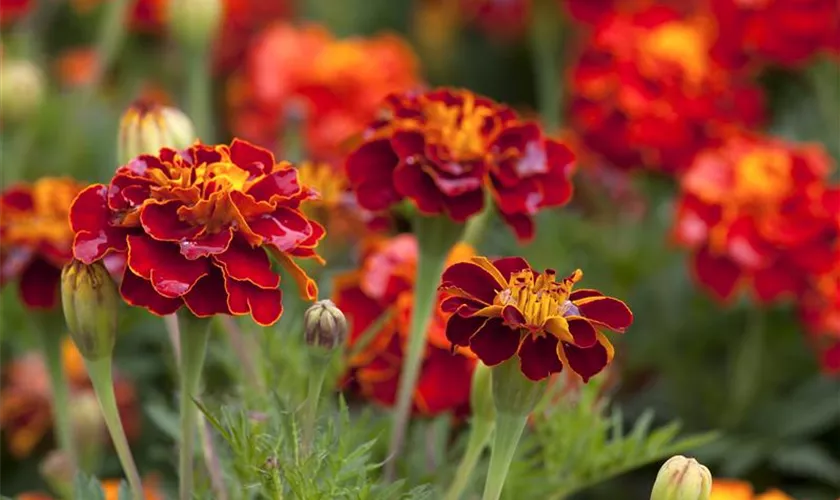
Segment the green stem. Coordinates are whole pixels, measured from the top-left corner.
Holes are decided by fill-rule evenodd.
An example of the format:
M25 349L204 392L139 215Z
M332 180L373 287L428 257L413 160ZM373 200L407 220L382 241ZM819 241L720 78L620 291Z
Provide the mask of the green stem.
M184 51L187 61L187 72L186 107L187 113L194 123L198 137L205 143L214 143L214 134L212 106L212 89L210 55L207 50L197 50L195 51Z
M532 9L533 14L530 25L530 39L537 89L538 109L545 127L549 133L555 133L560 129L562 109L561 96L560 54L559 50L562 30L559 21L560 17L557 6L553 0L535 0Z
M141 480L130 449L120 418L113 388L112 369L112 359L110 355L98 360L85 360L86 367L99 403L105 423L115 447L119 459L123 469L126 474L134 500L143 500L144 496Z
M527 415L498 412L496 418L496 428L490 463L483 496L483 500L498 500L501 496L502 491L514 454L528 419Z
M180 346L181 352L180 405L181 442L179 458L179 499L184 500L192 499L193 483L193 463L196 426L198 420L197 408L192 399L197 396L208 341L210 334L210 321L196 318L187 312L180 316Z
M459 500L465 489L480 457L488 442L494 427L494 422L486 419L477 418L473 418L467 445L465 452L460 461L455 477L446 494L445 500Z
M85 89L86 94L91 94L100 84L105 73L115 58L122 43L125 33L125 20L131 0L113 0L108 2L102 23L99 27L96 49L98 58L99 71L94 79Z
M59 446L74 466L76 466L78 458L73 436L73 429L70 414L69 388L63 367L61 348L61 336L50 328L42 325L39 330L43 352L51 386L52 402L52 413Z
M329 367L329 358L321 353L311 353L310 357L313 361L311 368L312 372L308 382L307 400L306 400L302 435L303 449L303 453L304 457L308 457L312 449L316 424L318 407L321 394L326 374Z
M745 334L742 338L737 350L730 359L731 388L729 398L729 412L725 414L724 426L731 427L740 423L754 400L761 379L762 361L764 348L765 324L765 313L761 308L755 307L748 312Z
M406 356L400 377L396 407L393 416L389 447L388 461L385 467L385 478L390 481L394 476L396 459L402 448L412 405L413 396L425 349L427 332L437 300L437 289L447 256L463 231L463 227L444 216L436 216L430 217L418 215L415 221L414 232L419 248L415 285L413 293L413 304Z
M484 209L478 214L469 219L466 224L462 241L473 248L477 248L481 243L492 218L495 208L495 203L491 195L488 191L485 197L485 202Z

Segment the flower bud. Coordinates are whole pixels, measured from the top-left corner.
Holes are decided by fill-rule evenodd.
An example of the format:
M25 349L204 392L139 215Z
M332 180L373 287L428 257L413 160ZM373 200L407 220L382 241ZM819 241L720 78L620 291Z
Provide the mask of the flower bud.
M87 265L75 259L63 268L61 280L61 288L62 304L66 322L72 338L80 353L90 362L111 356L115 342L117 322L117 311L119 298L116 286L104 265L100 261Z
M182 45L190 50L209 50L221 25L223 14L223 5L222 0L171 0L168 4L168 20L171 33Z
M123 165L142 154L157 154L161 148L167 147L179 150L189 147L197 138L192 122L185 114L176 108L141 101L137 101L126 110L120 121L118 141L118 162Z
M46 455L39 465L39 472L49 485L51 489L60 494L60 498L72 498L73 486L74 477L77 471L72 459L64 452L60 450L53 450Z
M650 499L655 500L707 500L711 497L712 479L709 469L693 459L678 455L666 461L661 467L654 484Z
M74 434L78 443L82 446L96 446L104 440L106 430L105 423L97 398L93 392L82 392L74 395L71 407L69 409Z
M348 328L346 318L340 309L330 300L320 300L307 309L304 317L305 331L305 339L308 345L329 349L334 349L344 343Z
M0 116L4 123L16 123L26 120L35 112L43 101L45 90L45 81L41 70L30 61L21 59L6 59L0 66Z

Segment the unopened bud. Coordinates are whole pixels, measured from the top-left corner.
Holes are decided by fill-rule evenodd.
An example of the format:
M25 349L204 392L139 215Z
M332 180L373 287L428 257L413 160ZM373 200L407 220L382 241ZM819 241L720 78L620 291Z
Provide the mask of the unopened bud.
M344 343L348 328L346 318L340 309L330 300L320 300L307 309L304 317L305 331L305 339L308 345L329 349L334 349Z
M170 31L177 40L185 47L191 50L209 50L220 28L223 15L223 0L170 0L168 4L168 19Z
M61 450L53 450L42 460L39 466L39 472L53 490L62 494L61 497L71 498L72 496L74 478L77 471L71 457Z
M100 261L87 265L75 259L64 267L61 278L61 286L62 304L66 322L72 338L79 351L87 360L94 361L111 356L115 342L117 322L118 294L116 286L105 266Z
M100 407L97 399L93 392L84 392L74 395L71 407L69 410L76 440L83 446L90 445L97 445L101 443L106 431L104 419L101 413Z
M666 461L661 467L654 484L650 499L655 500L707 500L711 497L712 479L710 470L695 460L678 455Z
M142 154L157 154L161 148L166 147L179 150L189 147L197 138L192 121L185 114L176 108L140 101L131 105L122 116L120 121L118 141L118 160L121 165L127 164L133 159Z
M45 91L45 81L41 70L30 61L22 59L6 59L0 65L0 116L4 123L16 123L24 121L34 113L42 103Z

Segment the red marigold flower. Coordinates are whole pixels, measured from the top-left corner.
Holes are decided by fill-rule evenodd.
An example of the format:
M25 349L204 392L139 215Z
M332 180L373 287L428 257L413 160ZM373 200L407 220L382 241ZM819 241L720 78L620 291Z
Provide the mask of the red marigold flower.
M527 28L530 18L532 0L460 0L462 10L465 17L474 21L483 29L488 32L504 38L509 38L519 35Z
M738 66L757 61L789 66L800 65L822 50L840 50L840 25L837 20L839 6L837 0L711 0L710 5L718 26L718 39L714 48L715 56L733 66Z
M830 161L823 150L815 146L796 146L770 138L741 136L732 138L723 146L700 153L681 181L683 192L678 207L675 233L678 243L693 249L693 269L698 280L720 299L730 299L741 285L749 285L760 302L770 302L786 294L797 296L807 286L809 277L826 272L840 256L837 236L836 211L823 184L829 170Z
M323 227L302 215L300 204L316 196L309 188L299 185L296 169L288 162L277 163L270 152L235 138L230 145L209 146L197 143L181 153L164 147L157 156L142 155L117 170L109 185L92 185L81 192L72 205L70 219L75 236L73 251L75 257L86 264L96 261L110 252L127 253L127 263L120 289L125 301L160 315L172 314L184 304L197 317L207 317L217 314L250 315L261 325L272 325L282 314L280 277L272 271L268 253L273 255L297 282L303 295L311 300L318 296L315 284L294 261L294 257L319 259L314 249L324 234Z
M32 0L0 0L0 24L4 26L10 24L23 17L31 10L36 2Z
M349 140L353 139L376 114L383 99L392 92L402 92L418 85L418 65L412 50L402 39L391 35L363 38L336 39L322 27L313 25L297 27L287 24L277 24L264 31L254 42L247 56L245 71L236 78L229 89L232 129L238 135L276 150L278 138L284 133L295 132L294 127L300 125L304 150L311 159L333 161L343 157Z
M412 292L416 271L418 247L413 235L404 234L388 240L376 240L367 246L360 270L341 276L337 279L335 302L352 324L348 342L350 350L358 349L357 353L348 360L348 370L344 377L350 386L365 397L385 406L393 406L396 401L399 377L406 351L412 304ZM451 345L444 336L446 315L439 308L428 331L427 343L413 402L415 412L426 415L433 415L448 411L463 413L469 410L469 396L475 360L468 350L459 350L454 356L451 352ZM363 333L389 309L391 315L367 343L359 348ZM451 252L450 261L457 261L472 253L471 248L460 244Z
M143 479L143 486L144 500L164 500L163 494L158 486L159 482L156 476L152 476ZM101 485L104 495L104 500L118 500L122 479L106 479L101 481ZM17 496L15 500L58 500L60 499L47 494L36 492L27 492Z
M50 431L53 421L51 410L51 391L46 367L41 356L35 353L29 353L11 362L5 367L0 400L0 422L9 451L14 457L21 458L28 456ZM67 338L62 341L63 366L71 391L71 401L82 394L93 396L93 388L88 378L83 359L71 340ZM139 410L133 385L118 374L115 374L114 388L117 404L126 433L131 441L139 436L141 423Z
M559 0L570 16L575 20L582 23L595 25L611 15L620 14L629 14L643 10L655 5L664 5L686 14L696 10L697 4L706 0Z
M727 479L714 479L711 494L710 500L794 500L793 498L777 489L771 489L761 494L755 494L751 484L743 481Z
M532 217L541 208L563 205L571 198L572 187L569 177L574 156L569 149L558 141L546 136L536 122L519 120L510 108L465 90L441 89L420 93L393 95L386 101L388 117L371 125L363 143L345 160L348 178L361 206L372 211L383 211L405 198L410 199L422 213L444 214L461 223L484 208L484 189L489 190L503 218L522 240L531 239L534 231Z
M678 173L690 164L694 154L701 149L718 143L736 126L755 125L762 120L762 95L759 87L751 81L718 66L709 55L712 38L709 19L680 17L675 11L663 6L656 6L633 14L617 14L607 17L593 31L591 40L571 70L570 122L581 135L584 145L618 167L629 169L643 167Z
M68 222L69 209L73 199L85 187L70 178L43 178L32 184L20 184L9 187L0 196L0 286L11 280L18 280L21 301L29 308L51 309L58 304L58 291L61 269L72 257L73 232Z
M530 379L537 381L559 372L566 366L579 375L586 382L610 363L614 354L614 347L599 328L604 328L623 333L633 322L633 314L624 302L592 289L573 290L574 285L583 277L580 269L558 282L554 269L539 274L521 257L510 257L491 261L484 257L474 257L468 262L453 264L444 271L440 288L447 296L441 307L444 312L454 313L447 322L446 337L453 345L467 347L488 366L495 366L518 354L522 373Z

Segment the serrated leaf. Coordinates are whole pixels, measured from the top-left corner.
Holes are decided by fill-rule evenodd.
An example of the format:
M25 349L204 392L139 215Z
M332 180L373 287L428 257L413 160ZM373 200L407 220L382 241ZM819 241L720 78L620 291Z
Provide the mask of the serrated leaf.
M74 498L77 500L105 500L105 496L100 484L99 480L94 477L86 475L82 472L78 472L75 476L74 481Z
M124 480L120 482L118 493L118 500L134 500L129 486Z

